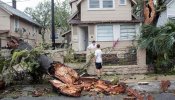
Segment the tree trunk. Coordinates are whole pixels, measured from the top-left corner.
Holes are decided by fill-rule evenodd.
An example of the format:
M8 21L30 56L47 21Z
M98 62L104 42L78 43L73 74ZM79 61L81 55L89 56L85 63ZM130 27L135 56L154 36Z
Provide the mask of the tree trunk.
M156 16L156 10L154 6L154 1L153 0L149 0L147 5L145 0L144 3L144 24L153 24L154 20Z

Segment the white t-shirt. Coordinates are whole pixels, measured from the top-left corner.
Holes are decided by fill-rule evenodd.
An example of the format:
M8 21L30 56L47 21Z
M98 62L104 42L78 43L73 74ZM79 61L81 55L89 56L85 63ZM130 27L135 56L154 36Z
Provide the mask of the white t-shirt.
M93 45L95 44L91 44L86 48L91 49L95 49L97 45L98 44Z
M98 48L95 52L95 58L96 56L95 62L98 63L102 63L102 51L99 49Z

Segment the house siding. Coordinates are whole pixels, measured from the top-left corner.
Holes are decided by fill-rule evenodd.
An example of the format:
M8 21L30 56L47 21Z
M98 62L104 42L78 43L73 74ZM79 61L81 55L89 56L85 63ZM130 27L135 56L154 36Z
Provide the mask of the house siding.
M131 2L128 0L127 0L127 4L125 5L119 5L119 1L117 0L115 0L115 9L113 10L88 10L88 0L83 0L81 4L81 21L104 21L119 20L130 20L132 19L131 12Z
M94 36L95 32L95 25L89 25L88 28L89 40L89 42L91 42L95 40L95 34Z
M39 28L33 24L29 23L26 21L20 18L15 16L16 17L12 16L10 18L10 34L8 35L19 37L21 37L19 33L15 32L14 21L15 23L15 18L19 18L19 28L22 29L23 28L27 31L23 33L22 38L31 45L33 46L33 47L38 45L37 42L38 44L37 40L39 35L36 34L39 34ZM35 27L35 31L34 29Z
M161 26L165 25L168 21L167 12L166 10L162 12L161 13L158 19L157 25L158 27Z
M51 30L48 29L45 33L44 38L45 39L45 43L47 43L47 44L52 44L52 38L51 37L52 36L52 33ZM57 31L55 33L58 34L58 39L55 39L55 43L63 43L64 42L64 38L63 37L61 37L60 33L57 32ZM42 38L41 39L42 39ZM41 41L42 41L42 40Z
M0 30L10 30L10 14L6 13L5 11L0 8Z
M73 50L78 51L78 45L79 47L78 40L78 26L75 25L71 27L72 33L72 49L75 49Z
M169 18L174 17L175 17L175 0L170 3L172 4L167 5L167 15Z
M175 18L175 1L169 2L172 3L167 5L167 9L165 11L161 12L161 13L158 19L157 26L158 27L165 25L165 24L171 20L171 18Z

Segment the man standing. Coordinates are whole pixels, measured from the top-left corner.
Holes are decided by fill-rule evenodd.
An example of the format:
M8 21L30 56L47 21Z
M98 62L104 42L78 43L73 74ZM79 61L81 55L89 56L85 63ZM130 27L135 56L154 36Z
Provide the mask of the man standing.
M95 61L94 58L94 54L97 47L96 41L92 41L92 43L87 47L86 56L86 60L87 58L86 63L92 62L94 62L90 64L92 65L89 66L87 70L88 74L92 75L96 75L95 66L94 68L95 64L94 66L95 62L94 64Z
M96 41L92 41L92 44L91 44L86 48L91 49L96 49L97 43L96 45Z
M100 46L101 45L97 44L97 50L95 52L95 64L97 72L97 74L98 80L100 78L102 66L102 50L101 52Z

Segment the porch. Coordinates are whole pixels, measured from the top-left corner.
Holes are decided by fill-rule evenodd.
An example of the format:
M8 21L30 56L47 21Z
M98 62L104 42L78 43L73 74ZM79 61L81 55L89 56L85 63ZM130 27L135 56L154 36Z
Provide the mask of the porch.
M105 52L105 49L101 50L103 51L102 59L103 57L103 73L106 74L136 74L147 73L148 71L148 69L146 63L146 54L145 50L139 49L137 49L133 47L129 47L127 48L119 48L121 49L114 48L109 52ZM79 52L75 52L74 55L74 59L79 62L73 63L63 62L67 65L75 69L81 69L89 60L88 56L90 55L89 51L83 51ZM95 70L95 66L94 62L91 62L91 64L88 68L88 73L92 75L95 75L96 71ZM107 51L109 51L108 49Z

